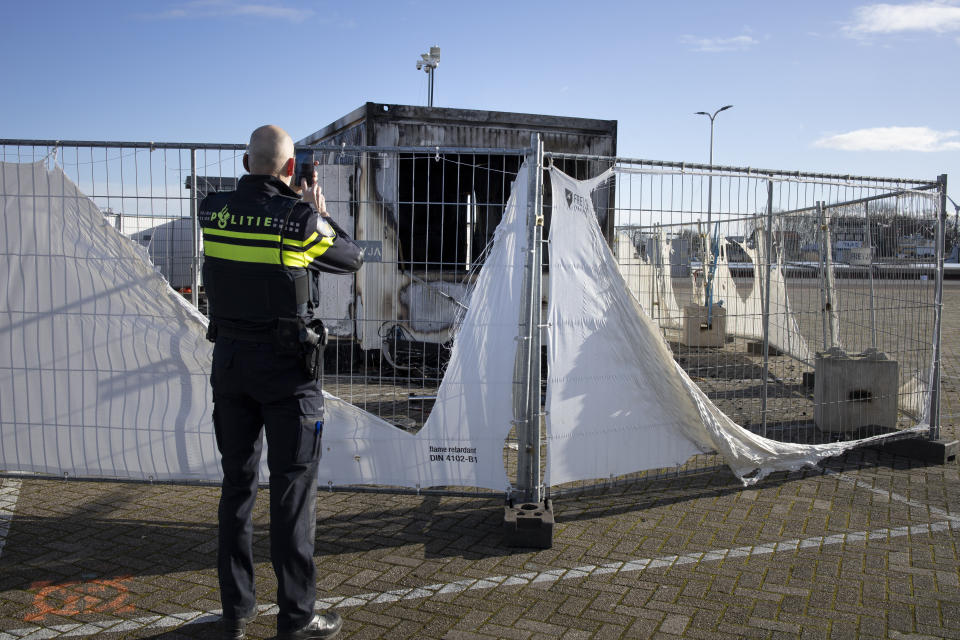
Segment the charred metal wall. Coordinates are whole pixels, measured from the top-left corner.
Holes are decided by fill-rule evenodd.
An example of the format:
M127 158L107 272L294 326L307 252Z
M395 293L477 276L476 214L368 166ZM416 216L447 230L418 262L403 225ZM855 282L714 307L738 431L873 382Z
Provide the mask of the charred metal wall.
M616 153L617 121L518 113L369 103L301 140L302 145L335 144L374 146L436 146L511 149L528 148L531 133L539 133L543 136L545 152L580 154L614 157Z
M494 233L532 134L539 133L548 152L616 157L616 121L501 112L368 103L300 141L298 145L365 147L364 154L339 156L336 162L354 162L354 236L376 252L357 277L355 292L356 336L365 350L381 348L387 335L399 329L413 340L438 343L449 340L453 316L457 314L473 273ZM602 190L596 203L599 221L608 238L613 238L612 190ZM581 179L596 175L609 167L601 161L581 162L560 168ZM550 223L550 193L545 194L546 225ZM427 151L433 147L444 147L444 153ZM463 153L450 152L449 148L463 148ZM501 150L499 155L478 150ZM326 160L334 162L334 152Z

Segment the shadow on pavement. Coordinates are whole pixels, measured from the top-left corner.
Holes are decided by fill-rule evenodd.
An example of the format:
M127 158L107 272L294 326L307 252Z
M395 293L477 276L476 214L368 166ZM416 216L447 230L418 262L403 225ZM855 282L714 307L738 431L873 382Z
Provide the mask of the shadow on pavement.
M109 518L109 513L137 493L126 484L98 495L96 499L76 506L73 512L56 517L14 516L7 540L7 551L0 560L0 590L29 589L39 581L60 582L90 578L120 578L216 569L216 513L211 509L210 522L147 521ZM505 547L502 533L503 505L498 499L426 496L405 498L410 505L383 509L368 507L377 503L377 495L367 494L357 499L361 508L317 522L316 558L394 547L423 545L427 559L457 557L473 559L528 553L529 549ZM559 496L553 503L558 523L582 521L635 512L639 518L651 507L734 494L745 489L729 471L715 468L701 473L650 480L641 480L603 490ZM899 469L914 467L921 463L862 448L822 463L835 472L877 466ZM254 538L255 562L270 563L267 517L263 513L257 517ZM821 468L797 472L773 474L754 487L759 488L774 486L823 472Z
M590 520L632 512L642 515L646 509L700 499L721 497L741 492L746 488L727 468L721 467L683 475L645 479L590 491L559 496L554 501L554 510L558 522ZM771 474L749 489L759 489L778 486L807 477L825 474L826 469L836 472L852 471L856 469L882 467L899 470L937 465L879 452L870 448L853 449L842 455L823 460L818 467L792 472L779 472Z
M71 512L53 517L15 515L6 542L6 552L0 559L0 590L27 589L41 581L57 583L91 578L119 578L216 569L217 531L215 510L211 510L209 522L185 522L173 520L141 520L110 518L104 504L123 505L132 491L128 483L101 494L89 503L78 504ZM472 559L515 553L501 544L502 503L497 500L422 496L405 508L377 509L371 508L318 520L315 555L319 559L340 554L411 545L423 545L427 558L461 557ZM268 515L257 516L254 531L254 561L269 563L269 534ZM376 497L367 494L363 504L376 503Z
M220 629L218 621L210 621L208 622L203 622L187 624L176 629L159 633L155 635L143 636L141 637L162 640L201 639L219 638Z

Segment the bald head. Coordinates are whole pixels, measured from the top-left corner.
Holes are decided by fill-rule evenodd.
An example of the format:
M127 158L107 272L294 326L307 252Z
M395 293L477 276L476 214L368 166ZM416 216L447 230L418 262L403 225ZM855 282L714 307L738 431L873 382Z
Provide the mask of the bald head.
M288 133L281 128L274 125L266 125L255 129L251 135L247 150L248 158L248 170L251 174L276 176L289 179L285 171L285 163L294 157L294 144Z

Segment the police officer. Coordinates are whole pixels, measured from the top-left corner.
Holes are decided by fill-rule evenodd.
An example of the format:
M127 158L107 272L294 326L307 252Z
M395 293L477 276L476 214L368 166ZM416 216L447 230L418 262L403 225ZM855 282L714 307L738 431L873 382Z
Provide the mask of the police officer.
M315 614L315 567L313 559L316 519L317 478L323 422L323 400L315 369L324 332L312 317L319 301L318 272L345 274L357 271L362 264L362 250L329 216L314 172L313 187L302 181L299 195L291 186L295 168L294 144L287 132L269 124L254 130L243 160L246 171L235 191L209 194L199 206L204 242L203 276L211 318L210 338L215 341L211 379L214 403L213 422L224 475L219 510L218 571L223 611L221 626L223 638L244 638L246 625L256 616L251 515L257 490L262 428L266 431L270 490L270 546L272 563L277 579L278 639L331 638L340 632L342 621L337 613Z

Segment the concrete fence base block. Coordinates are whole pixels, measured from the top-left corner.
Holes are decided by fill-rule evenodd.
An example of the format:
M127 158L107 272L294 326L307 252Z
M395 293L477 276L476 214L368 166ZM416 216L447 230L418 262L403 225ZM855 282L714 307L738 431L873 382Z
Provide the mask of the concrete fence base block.
M706 306L692 305L686 305L684 309L683 331L681 337L681 344L692 347L723 347L726 341L726 309L716 304L709 311Z
M960 450L960 440L931 440L924 438L912 438L888 442L874 446L877 450L892 455L905 457L927 463L942 465L950 463L956 464Z
M870 349L860 354L848 354L839 348L833 348L825 352L816 354L814 378L814 416L816 427L822 431L850 433L865 428L878 427L888 430L896 429L898 413L898 362L890 359L883 353Z
M554 525L554 517L551 503L548 501L539 503L521 503L514 506L505 506L503 526L505 543L511 547L525 547L545 549L551 548Z

